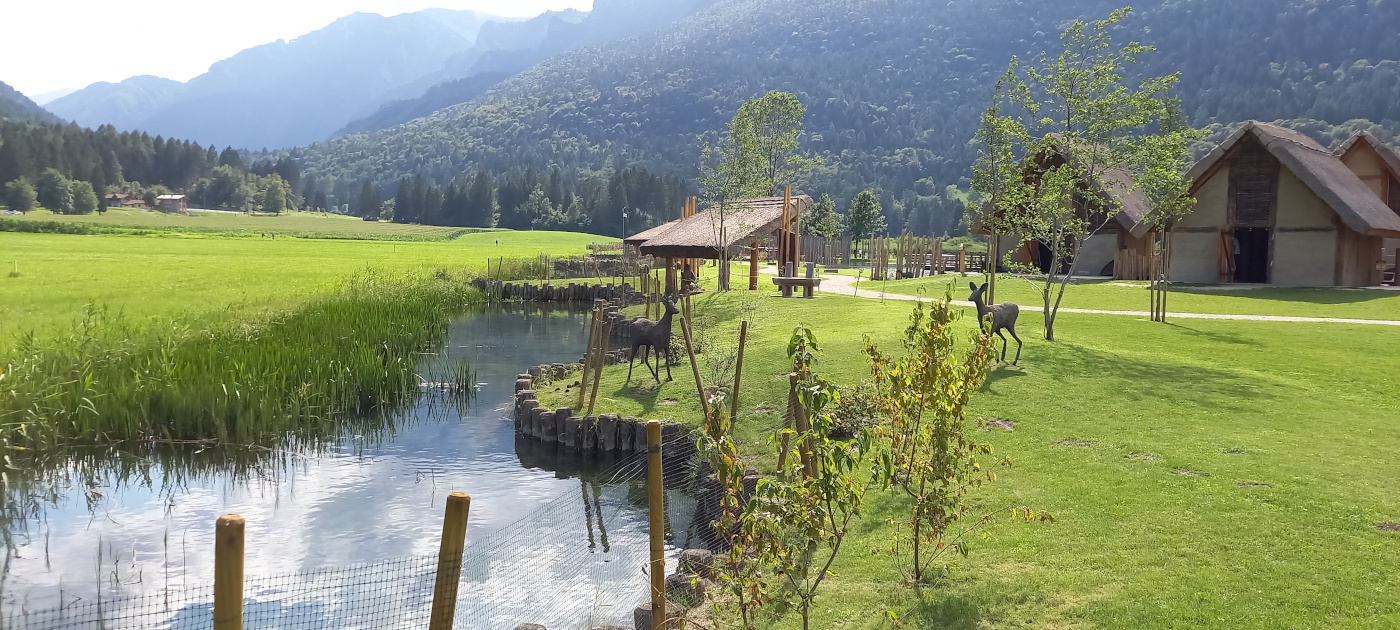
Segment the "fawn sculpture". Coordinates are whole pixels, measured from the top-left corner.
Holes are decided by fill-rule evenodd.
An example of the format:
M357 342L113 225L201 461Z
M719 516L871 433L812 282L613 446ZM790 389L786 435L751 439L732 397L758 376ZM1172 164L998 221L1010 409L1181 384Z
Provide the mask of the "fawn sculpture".
M1001 330L1006 329L1018 343L1018 349L1012 365L1017 365L1023 344L1015 332L1015 326L1019 313L1019 308L1015 303L1007 301L997 305L987 305L984 301L982 296L988 286L985 282L980 288L974 283L969 282L972 293L969 298L975 305L978 311L979 323L990 314L991 318L991 333L996 334L1003 340L1003 347L1000 359L1004 363L1008 342Z
M643 354L644 363L660 383L659 370L662 361L662 357L666 357L666 369L669 382L672 378L669 367L669 357L672 317L680 311L671 300L665 299L664 303L666 311L659 321L638 317L629 322L631 343L631 349L627 382L629 383L636 354L639 348L646 346L648 351L657 353L657 366L653 367L647 361L647 355Z

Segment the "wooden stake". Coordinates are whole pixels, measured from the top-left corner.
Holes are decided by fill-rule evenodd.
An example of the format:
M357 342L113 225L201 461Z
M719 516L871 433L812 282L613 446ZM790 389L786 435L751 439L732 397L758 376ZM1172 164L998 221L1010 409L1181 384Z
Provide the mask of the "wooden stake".
M649 420L647 424L647 434L649 469L648 473L650 560L652 630L661 630L666 627L666 600L664 544L664 492L662 466L661 424L659 420Z
M245 519L237 514L229 514L220 517L216 522L216 535L213 624L214 630L243 630L243 606L245 530Z
M793 239L793 254L794 270L800 265L801 256L800 231L801 216L799 208L793 208L794 222L794 227L792 231ZM791 186L785 186L785 205L792 202Z
M758 241L752 241L750 249L749 290L758 290L759 265L758 259L759 253L759 246Z
M737 421L737 416L739 408L739 394L741 381L744 353L748 324L748 320L742 320L740 329L738 351L735 370L735 379L732 393L731 408L731 428Z
M585 398L589 388L590 375L600 316L597 306L592 310L587 348L584 359L577 405L575 407L581 410L584 406Z
M682 320L682 327L686 349L692 369L697 391L704 416L704 425L708 431L711 427L711 415L702 380L698 369L698 365L693 348L689 312Z
M600 325L601 333L598 343L598 347L594 361L594 367L593 384L585 416L592 416L606 357L608 351L612 326L610 321L603 319ZM601 314L604 310L604 304L599 304L598 308Z
M458 591L470 502L470 496L461 492L454 492L448 496L444 518L429 625L429 630L452 630Z

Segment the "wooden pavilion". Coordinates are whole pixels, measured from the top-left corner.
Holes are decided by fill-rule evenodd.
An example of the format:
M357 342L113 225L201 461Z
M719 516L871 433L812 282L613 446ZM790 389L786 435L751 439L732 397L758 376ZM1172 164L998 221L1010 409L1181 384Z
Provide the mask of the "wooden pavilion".
M799 217L814 201L807 195L785 196L749 199L738 202L722 213L713 207L694 212L689 216L626 238L627 244L641 240L638 248L641 254L666 259L666 292L676 291L676 261L687 259L702 260L718 260L735 256L747 247L750 261L750 290L757 290L759 243L778 235L780 255L785 251L796 255L796 234ZM727 280L727 270L721 266L722 279ZM786 240L781 235L790 235Z

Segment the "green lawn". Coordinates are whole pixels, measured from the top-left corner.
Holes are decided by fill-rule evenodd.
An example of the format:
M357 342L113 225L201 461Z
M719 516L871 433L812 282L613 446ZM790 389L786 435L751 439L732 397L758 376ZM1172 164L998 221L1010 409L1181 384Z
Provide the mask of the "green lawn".
M1038 338L1031 313L1023 319L1026 344L1021 367L1000 366L973 401L973 417L1014 419L1015 430L990 429L981 434L1016 463L975 499L987 510L1018 502L1056 514L1050 525L998 524L940 587L917 593L903 584L889 557L871 553L890 544L888 519L897 515L903 501L876 490L819 599L813 628L889 628L883 611L895 610L910 628L1400 628L1400 534L1377 530L1378 521L1400 521L1395 453L1400 451L1400 389L1395 378L1400 328L1363 325L1182 319L1166 325L1128 316L1064 314L1054 344ZM798 320L812 324L826 350L818 370L839 383L852 384L869 375L858 351L865 333L893 352L912 305L829 295L813 300L784 300L742 291L695 296L696 328L715 338L734 337L738 315L752 313L737 434L750 453L767 452L762 439L780 423L786 398L785 341ZM689 365L682 363L659 389L638 364L632 386L623 387L627 366L607 367L597 412L697 422L698 412ZM1257 309L1262 298L1208 295L1224 313ZM1330 315L1358 316L1377 307L1367 302L1326 305ZM547 402L573 405L567 392L546 390ZM1276 298L1266 306L1307 305ZM1115 287L1087 287L1110 295Z
M102 214L74 215L59 215L43 209L16 216L3 217L25 221L54 221L82 224L115 229L132 229L229 236L245 236L258 237L275 233L280 237L293 236L324 238L346 238L376 240L446 240L468 231L483 231L459 228L365 221L355 217L319 212L289 212L278 215L256 215L195 211L189 216L130 208L113 208Z
M1379 289L1319 288L1232 288L1215 286L1174 286L1168 298L1168 312L1329 317L1400 320L1400 291ZM1067 308L1144 311L1150 309L1147 282L1103 280L1076 280L1066 289L1061 306ZM950 274L923 278L862 284L862 289L912 295L942 296L945 288L951 284L955 300L967 300L969 281L984 282L985 276L971 274L965 277ZM1021 305L1039 306L1044 302L1028 280L1004 275L998 277L996 301L1013 301Z
M585 254L587 244L603 237L577 233L497 231L464 235L452 241L412 242L278 238L239 238L162 234L144 236L35 234L0 232L0 351L10 346L15 334L32 330L41 334L62 333L81 317L88 305L102 306L138 322L219 313L221 317L286 306L307 295L330 290L355 273L367 270L387 271L484 269L487 258L534 256L544 252L556 256ZM322 220L309 217L290 217L303 223ZM365 223L336 217L327 222ZM390 228L424 228L370 223Z

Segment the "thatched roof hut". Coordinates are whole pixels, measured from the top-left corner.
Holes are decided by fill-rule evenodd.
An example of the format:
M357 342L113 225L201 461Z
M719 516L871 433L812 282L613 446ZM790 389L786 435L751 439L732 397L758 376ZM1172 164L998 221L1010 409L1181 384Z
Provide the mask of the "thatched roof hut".
M653 227L623 239L624 245L631 247L638 247L647 241L665 232L680 223L682 219L677 219Z
M641 254L667 258L688 258L719 259L721 251L728 251L764 238L779 229L783 215L783 196L744 200L728 210L723 217L723 239L720 238L721 218L716 209L711 207L678 221L659 234L653 235L640 245ZM797 212L804 212L813 202L810 196L800 195L791 198ZM647 234L642 233L629 238L627 242Z

